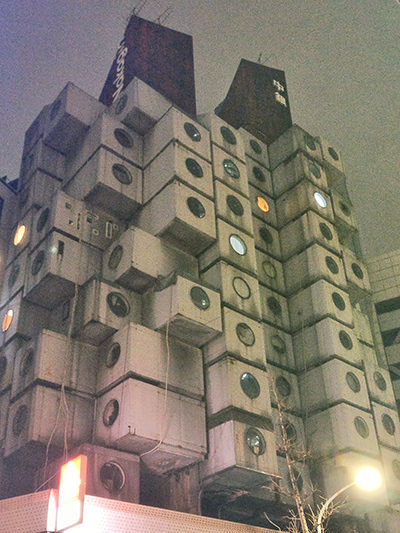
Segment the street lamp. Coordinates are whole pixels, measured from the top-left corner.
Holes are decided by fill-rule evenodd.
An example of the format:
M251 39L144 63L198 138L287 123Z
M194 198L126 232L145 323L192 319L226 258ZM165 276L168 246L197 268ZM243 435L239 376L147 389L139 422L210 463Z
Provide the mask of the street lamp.
M369 492L377 489L381 486L382 482L381 476L378 470L370 466L365 466L358 469L355 476L355 480L351 483L343 487L337 491L324 503L319 512L317 522L317 533L322 533L322 521L329 506L335 498L353 486L357 486L362 489Z

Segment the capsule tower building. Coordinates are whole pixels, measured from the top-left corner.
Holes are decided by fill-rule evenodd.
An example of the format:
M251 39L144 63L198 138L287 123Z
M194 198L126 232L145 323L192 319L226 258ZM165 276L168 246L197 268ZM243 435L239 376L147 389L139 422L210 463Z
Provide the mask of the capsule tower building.
M225 101L212 113L196 116L191 37L133 16L129 23L99 101L70 83L42 111L26 132L18 189L0 181L3 206L1 235L2 262L0 382L0 498L6 498L57 485L57 469L66 457L85 452L88 458L88 494L274 528L269 519L285 528L284 518L294 503L288 464L303 503L313 505L352 481L357 466L374 465L383 473L384 486L372 495L350 488L347 501L331 522L332 531L384 533L400 531L400 426L385 356L374 337L377 326L340 152L328 142L292 123L284 72L242 59Z

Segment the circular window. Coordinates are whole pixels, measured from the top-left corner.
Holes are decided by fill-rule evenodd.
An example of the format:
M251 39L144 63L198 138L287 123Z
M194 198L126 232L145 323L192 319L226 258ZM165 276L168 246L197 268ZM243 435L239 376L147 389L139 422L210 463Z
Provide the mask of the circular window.
M259 229L259 234L263 241L267 244L272 244L273 240L272 234L266 226L264 226Z
M109 257L108 263L108 267L112 270L113 270L117 269L118 265L119 265L123 255L123 248L121 245L117 245L112 251Z
M242 278L238 276L233 278L232 285L236 293L240 298L244 299L248 299L251 295L251 291L250 287L246 281Z
M116 292L110 292L107 296L107 303L110 309L116 316L120 317L124 317L128 315L130 311L130 307L128 302L124 296L120 293Z
M246 437L245 435L247 445L250 449L252 453L258 456L265 453L266 446L264 438L259 430L255 428L249 428L246 432Z
M330 229L326 224L322 222L319 225L321 233L325 239L329 240L329 241L333 239L333 235Z
M255 336L253 330L245 323L239 323L236 327L236 332L237 336L242 343L247 346L251 346L254 345L255 341Z
M400 479L400 461L396 460L393 460L392 463L392 469L394 473L395 476L399 479Z
M226 202L230 210L237 216L242 216L244 212L243 206L242 205L240 201L237 197L232 195L228 195L226 198Z
M346 331L342 330L340 330L339 335L339 339L343 347L348 350L351 350L353 346L353 344L352 340L350 336Z
M272 263L268 261L264 261L262 264L263 271L266 276L270 278L275 279L277 275L277 272L275 267Z
M46 224L50 213L50 210L47 206L45 209L43 209L38 219L36 227L37 232L41 232Z
M61 102L60 100L56 100L53 104L51 108L50 115L50 119L51 121L54 120L57 115L59 111L61 106Z
M363 271L357 263L352 263L351 267L354 274L359 280L363 279L364 275Z
M243 391L250 399L254 399L258 397L260 393L260 386L258 381L250 372L246 372L241 375L240 381L241 387Z
M238 168L234 162L232 160L228 159L224 159L223 164L223 166L227 174L231 177L235 179L239 179L240 177L240 172Z
M184 127L184 129L186 133L192 141L199 142L201 139L201 134L197 127L193 124L189 122L185 122Z
M119 404L117 400L115 399L111 399L106 405L103 411L103 424L106 426L110 426L114 423L118 416L119 412Z
M19 372L21 376L26 376L30 370L33 364L34 358L34 351L31 349L27 349L29 350L26 350L21 359Z
M2 326L2 331L4 332L8 330L12 322L14 313L12 309L9 309L6 313L3 319Z
M273 335L270 340L271 340L271 344L273 349L279 354L285 354L287 350L286 345L283 339L278 335Z
M257 199L257 206L261 211L265 213L269 212L270 208L268 203L266 199L264 197L260 196L258 196Z
M385 391L387 388L387 386L386 381L384 377L379 371L375 371L373 375L374 380L377 386L381 391Z
M328 151L333 160L337 161L339 160L339 156L335 149L331 147L330 148L329 146Z
M221 134L225 141L232 145L236 145L237 142L236 137L232 131L228 128L224 126L223 125L220 129Z
M332 294L332 299L335 306L341 311L342 311L345 309L346 305L344 300L340 294L335 292L333 293Z
M195 159L191 158L186 158L185 163L187 169L191 174L197 178L202 178L204 174L201 166Z
M274 315L281 315L282 313L282 309L281 305L278 300L274 297L268 297L267 300L267 305L268 307Z
M326 208L327 206L327 201L324 196L320 193L318 192L314 192L313 196L318 206L322 208Z
M262 149L260 145L256 140L252 139L250 139L250 146L253 151L257 154L261 154L262 153Z
M19 436L23 430L26 424L28 417L28 409L26 405L23 405L19 406L14 416L12 424L12 429L14 436Z
M202 310L207 310L210 306L210 302L209 298L207 294L201 287L195 286L193 287L192 287L190 291L190 295L191 299L195 305L197 307Z
M327 268L329 269L331 273L336 274L339 272L339 268L335 260L330 256L326 256L325 260Z
M252 171L255 179L260 182L265 182L266 180L265 174L263 172L259 167L255 166L254 165Z
M359 380L356 375L352 372L347 372L346 375L346 381L351 390L356 393L360 392L361 388L361 385Z
M278 376L275 381L275 384L278 395L282 397L288 397L291 393L291 386L289 382L286 378L282 376Z
M126 131L120 128L118 128L114 130L114 136L118 143L125 148L132 148L134 144L134 141L132 136Z
M126 106L128 99L128 97L126 93L125 93L121 95L116 104L115 108L115 112L116 114L120 114L124 109Z
M24 225L19 225L14 235L13 244L16 246L20 244L23 240L26 233L26 226Z
M388 414L384 413L381 418L382 420L383 425L388 434L393 435L394 435L395 431L395 425L393 420Z
M321 178L321 172L319 167L315 164L311 162L308 163L309 170L314 177L314 178L319 179Z
M311 136L307 135L305 137L305 141L306 145L309 149L313 151L316 150L316 144L314 140Z
M14 285L15 284L20 272L20 266L18 263L14 263L11 269L8 279L8 287L11 289Z
M123 185L127 185L131 184L133 179L131 174L129 170L123 165L117 163L112 166L112 173L115 178Z
M206 214L206 213L205 209L203 205L197 198L193 197L189 197L188 199L187 197L187 205L189 209L194 216L198 218L204 218Z
M101 466L99 474L100 480L103 485L109 493L113 494L117 493L121 491L125 484L126 480L125 474L121 466L114 462L106 462Z
M235 252L239 255L244 256L247 252L247 248L246 244L242 238L239 235L235 234L231 234L229 238L230 245Z
M121 347L119 343L115 341L110 347L107 354L106 358L105 365L109 368L113 367L117 362L120 356L121 352Z
M366 439L369 435L369 429L367 424L363 418L359 416L358 416L354 418L354 423L356 430L361 437Z
M284 422L284 427L287 439L290 443L293 443L297 441L297 432L295 427L292 423L288 422L286 422L285 424Z
M339 204L339 206L341 210L346 216L350 216L350 209L344 202L340 201Z
M4 376L6 371L7 365L7 358L4 356L0 356L0 381Z
M32 263L31 268L31 272L33 276L37 275L41 269L43 265L45 258L45 252L41 249L36 255Z

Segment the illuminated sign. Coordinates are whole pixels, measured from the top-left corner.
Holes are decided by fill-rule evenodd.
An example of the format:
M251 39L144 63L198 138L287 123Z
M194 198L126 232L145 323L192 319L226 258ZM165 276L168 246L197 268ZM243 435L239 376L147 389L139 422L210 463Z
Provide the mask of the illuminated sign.
M61 468L57 508L56 531L62 531L81 523L83 519L83 509L86 486L87 464L87 456L80 455L64 464Z

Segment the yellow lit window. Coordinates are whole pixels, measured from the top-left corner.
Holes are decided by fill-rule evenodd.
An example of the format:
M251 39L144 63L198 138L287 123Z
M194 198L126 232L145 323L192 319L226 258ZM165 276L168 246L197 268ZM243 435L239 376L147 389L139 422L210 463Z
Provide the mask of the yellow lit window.
M264 197L260 196L258 196L257 199L257 205L259 209L265 213L267 213L268 212L270 208L268 203Z
M4 332L8 330L12 322L14 313L12 309L9 309L5 315L3 319L2 326L2 331Z
M22 241L25 235L26 231L26 226L24 225L19 225L15 233L13 242L15 246L19 245Z

